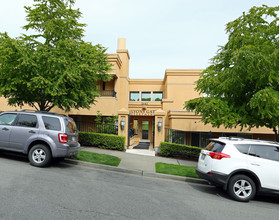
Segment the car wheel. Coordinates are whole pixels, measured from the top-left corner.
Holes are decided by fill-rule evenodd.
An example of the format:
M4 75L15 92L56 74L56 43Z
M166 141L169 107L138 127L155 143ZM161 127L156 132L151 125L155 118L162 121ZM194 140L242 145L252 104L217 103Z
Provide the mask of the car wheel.
M34 145L30 150L28 154L28 158L31 164L32 165L38 167L42 167L46 166L50 163L51 159L52 158L50 149L44 145L40 144L36 144L38 145Z
M228 191L229 193L235 200L243 202L247 202L253 198L255 196L256 192L256 186L253 180L247 176L243 175L237 175L233 177L232 177L230 181L229 182Z

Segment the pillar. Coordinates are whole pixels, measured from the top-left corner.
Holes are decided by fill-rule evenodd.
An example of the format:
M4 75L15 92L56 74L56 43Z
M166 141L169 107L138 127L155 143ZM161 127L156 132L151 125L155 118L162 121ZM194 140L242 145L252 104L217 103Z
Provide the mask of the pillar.
M165 141L165 120L166 112L160 109L156 111L155 110L154 116L155 114L155 141L154 146L155 152L157 155L160 151L160 143ZM161 130L159 130L158 123L159 125L159 120L161 124L162 122Z
M128 137L129 121L129 111L126 109L122 108L122 109L118 111L118 135L121 136L125 136L125 146L127 149L128 145ZM124 121L124 126L121 125L121 121Z

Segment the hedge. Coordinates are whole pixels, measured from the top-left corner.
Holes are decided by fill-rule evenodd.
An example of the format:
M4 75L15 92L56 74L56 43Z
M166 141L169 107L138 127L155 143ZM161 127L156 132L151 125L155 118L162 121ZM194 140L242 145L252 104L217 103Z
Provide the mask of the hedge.
M79 132L79 141L82 146L92 146L101 148L105 149L109 149L123 151L125 148L125 138L124 136L120 136L107 134L98 133L88 132Z
M178 144L166 142L161 142L160 147L160 155L168 157L178 157L196 160L199 158L199 155L202 148L185 145Z

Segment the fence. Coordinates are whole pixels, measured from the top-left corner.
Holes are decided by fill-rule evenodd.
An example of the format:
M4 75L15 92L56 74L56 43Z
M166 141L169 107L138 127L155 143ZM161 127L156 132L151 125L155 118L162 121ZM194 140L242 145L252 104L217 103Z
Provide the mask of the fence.
M178 144L186 144L186 132L184 131L175 130L168 128L166 128L165 137L165 141L168 142Z
M164 130L166 130L165 135L165 141L167 142L179 144L185 144L186 142L186 132L184 131L175 130L167 128Z
M76 121L76 124L79 131L87 132L91 132L102 133L118 135L118 125L113 124L109 124L97 123L85 121Z
M101 90L97 91L99 92L101 96L116 97L116 92L113 90Z

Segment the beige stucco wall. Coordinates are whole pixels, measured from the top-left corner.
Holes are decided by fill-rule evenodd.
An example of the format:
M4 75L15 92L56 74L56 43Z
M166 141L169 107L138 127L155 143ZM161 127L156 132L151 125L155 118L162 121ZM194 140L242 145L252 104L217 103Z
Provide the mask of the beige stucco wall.
M195 115L195 113L182 110L170 110L168 113L167 117L171 122L171 126L169 126L173 129L185 131L202 132L221 132L228 133L230 132L237 133L241 132L246 133L270 134L274 134L272 130L264 127L248 129L249 128L244 128L243 127L242 132L240 127L233 128L229 129L224 128L224 126L220 126L219 128L213 127L209 124L205 125L201 120L201 116L197 115Z

